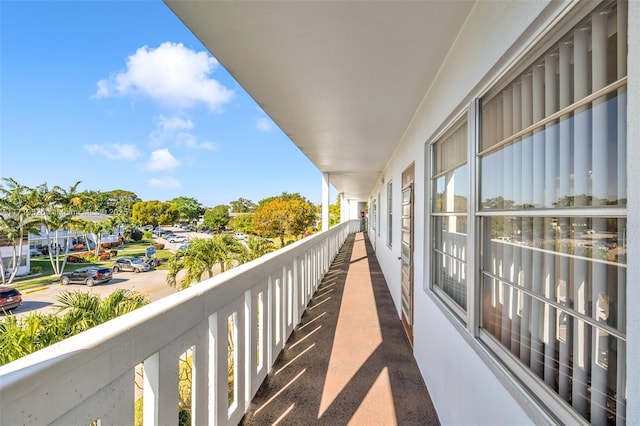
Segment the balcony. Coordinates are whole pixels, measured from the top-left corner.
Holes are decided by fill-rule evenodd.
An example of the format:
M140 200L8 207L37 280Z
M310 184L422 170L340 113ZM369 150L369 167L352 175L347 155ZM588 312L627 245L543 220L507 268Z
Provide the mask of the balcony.
M356 220L342 224L145 307L0 368L0 424L79 424L122 425L134 424L134 401L144 392L143 417L145 425L177 425L180 359L191 360L191 424L272 424L282 421L295 424L326 423L438 424L438 420L399 323L398 316L374 256Z

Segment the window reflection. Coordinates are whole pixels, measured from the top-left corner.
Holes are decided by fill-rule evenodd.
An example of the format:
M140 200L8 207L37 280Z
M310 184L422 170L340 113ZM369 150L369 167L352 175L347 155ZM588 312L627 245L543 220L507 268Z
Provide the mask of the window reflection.
M619 152L627 147L618 136L618 105L626 105L626 91L607 94L600 103L592 102L595 106L584 111L571 113L543 129L505 145L481 157L481 210L497 210L605 206L626 207L626 162L624 152ZM591 123L595 114L606 116L604 126L606 130L605 145L595 157L590 136L584 140L576 139L576 124L585 121ZM570 137L559 140L558 135L565 133ZM535 161L542 159L550 161Z

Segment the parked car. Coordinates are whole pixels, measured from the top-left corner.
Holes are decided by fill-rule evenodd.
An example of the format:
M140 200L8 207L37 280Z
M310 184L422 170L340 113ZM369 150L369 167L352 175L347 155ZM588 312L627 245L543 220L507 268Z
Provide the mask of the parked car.
M165 237L165 239L171 243L186 243L188 240L188 238L184 236L180 236L172 235L174 236Z
M248 239L246 238L248 238L246 234L238 232L235 232L234 236L237 240L241 240L243 241Z
M22 294L17 290L11 287L5 286L0 286L0 311L9 311L21 305L22 303Z
M139 258L133 257L125 257L117 259L112 269L114 273L121 271L128 271L136 273L149 271L152 268L150 264Z
M177 250L180 251L190 248L190 244L189 243L185 243L178 246Z
M84 284L90 287L96 284L102 284L112 280L112 270L108 268L96 266L88 266L70 272L66 272L62 274L60 281L61 285L67 285L71 283L79 283Z
M40 250L33 248L31 249L30 250L30 257L38 257L43 255L43 254Z

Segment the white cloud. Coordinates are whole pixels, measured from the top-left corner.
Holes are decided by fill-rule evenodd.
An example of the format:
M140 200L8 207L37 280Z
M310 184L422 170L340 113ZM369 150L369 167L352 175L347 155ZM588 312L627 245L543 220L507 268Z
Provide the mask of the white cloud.
M273 126L270 120L266 118L259 118L256 122L256 126L257 130L264 132L270 132L273 128Z
M162 144L167 140L171 138L175 133L177 131L185 129L194 129L194 124L191 120L182 118L181 116L176 115L172 117L165 117L163 114L154 119L157 129L151 132L149 139L152 146L157 146Z
M145 168L150 171L158 171L171 170L176 168L180 166L181 162L172 155L167 148L155 150L151 153L151 157L147 164Z
M218 110L232 99L234 92L209 76L219 63L205 51L197 52L186 47L181 43L165 42L156 48L142 47L127 59L126 69L97 82L98 90L93 96L97 98L134 95L149 98L167 107L180 108L191 108L203 103L213 110Z
M135 145L115 143L113 144L104 144L100 145L96 144L90 144L82 146L91 154L100 154L112 160L132 160L139 157L142 153L137 149Z
M164 189L175 189L181 187L181 183L179 180L172 177L168 177L164 178L151 178L148 182L148 186Z
M180 145L190 149L198 149L214 151L217 150L218 146L215 142L198 142L197 138L195 135L188 133L181 133L176 136L176 142Z

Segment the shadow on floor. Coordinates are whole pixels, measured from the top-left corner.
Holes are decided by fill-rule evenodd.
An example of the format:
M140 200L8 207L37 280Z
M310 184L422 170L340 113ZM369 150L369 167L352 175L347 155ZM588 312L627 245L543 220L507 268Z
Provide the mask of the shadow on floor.
M386 284L366 234L360 233L350 235L323 280L302 318L301 324L295 329L273 368L254 398L241 425L270 425L277 424L300 425L322 424L339 425L347 424L386 425L438 425L439 421L419 371Z

